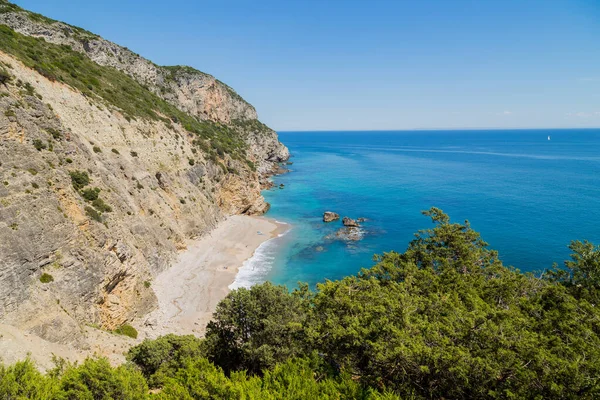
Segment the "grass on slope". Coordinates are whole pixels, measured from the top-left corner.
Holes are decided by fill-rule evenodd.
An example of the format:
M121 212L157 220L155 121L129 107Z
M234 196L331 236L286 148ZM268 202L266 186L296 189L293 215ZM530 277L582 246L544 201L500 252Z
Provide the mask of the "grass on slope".
M73 50L69 46L51 44L42 39L26 36L18 33L6 26L0 25L0 50L12 55L50 80L63 82L79 90L88 98L101 100L106 104L120 109L127 118L143 118L163 121L167 124L180 123L187 130L198 135L199 139L209 140L209 143L199 140L204 150L214 157L226 153L237 159L244 159L246 146L243 140L231 129L225 125L206 121L199 121L162 99L124 73L113 68L98 65L84 55Z

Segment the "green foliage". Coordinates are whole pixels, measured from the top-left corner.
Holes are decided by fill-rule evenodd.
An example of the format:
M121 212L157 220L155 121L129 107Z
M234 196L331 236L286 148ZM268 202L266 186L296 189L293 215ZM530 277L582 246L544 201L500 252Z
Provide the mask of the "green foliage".
M93 208L89 206L85 206L84 210L85 210L87 216L94 220L94 221L101 222L102 222L102 218L100 213Z
M52 128L46 128L46 131L51 135L53 139L58 140L60 140L62 137L62 133L56 129Z
M55 395L57 399L79 399L83 400L104 399L115 399L124 400L147 399L147 393L148 389L144 377L136 370L128 366L120 366L116 368L111 367L107 359L99 358L101 359L88 359L80 366L70 366L61 374L59 384L59 389Z
M12 79L12 77L4 67L0 66L0 84L5 85Z
M69 172L74 189L78 191L82 189L90 183L90 179L88 173L85 171L81 171L75 170Z
M128 324L123 324L113 331L115 333L133 338L137 338L138 334L137 330L132 326Z
M53 276L47 273L43 273L40 277L39 279L41 283L50 283L54 281L54 280Z
M86 201L90 201L90 202L95 200L98 199L98 196L101 190L101 189L96 187L94 188L88 188L84 189L80 192L82 196Z
M112 150L111 148L111 152L118 155L120 154L118 150L113 148Z
M36 150L40 151L47 148L47 146L44 142L39 139L34 139L33 142L33 144L36 149Z
M247 289L239 289L231 293L218 305L211 322L207 326L206 339L209 358L227 372L243 368L251 373L260 373L263 369L273 367L276 363L302 353L305 348L303 341L303 327L306 318L305 303L301 295L291 294L283 287L267 283Z
M568 246L572 252L570 261L565 261L565 269L553 268L549 273L549 279L560 283L567 287L570 293L578 299L584 299L595 305L600 305L600 246L595 246L591 243L587 241L574 241Z
M138 153L134 151L130 151L130 155L133 157L138 157Z
M96 153L100 153L102 152L101 148L97 146L93 146L93 151Z
M92 201L92 206L97 210L101 212L110 212L112 211L112 207L104 202L101 198L96 198L96 199Z
M43 400L49 399L58 392L58 381L43 375L38 371L33 362L28 359L27 360L18 362L8 367L0 365L0 399L20 399Z
M196 359L204 356L201 340L192 335L180 336L170 334L154 340L150 340L146 339L140 344L131 348L127 355L127 360L134 363L141 371L144 376L150 380L151 386L156 387L158 384L163 382L166 376L172 376L177 370L183 366L186 359Z

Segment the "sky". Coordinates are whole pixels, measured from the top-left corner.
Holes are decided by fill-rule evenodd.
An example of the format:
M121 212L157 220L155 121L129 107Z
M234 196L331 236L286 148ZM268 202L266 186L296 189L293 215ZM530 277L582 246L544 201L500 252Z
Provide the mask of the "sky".
M87 29L136 52L160 65L189 65L215 76L231 86L257 109L260 119L276 130L373 130L459 128L543 128L600 127L600 0L423 0L419 1L347 0L230 0L199 1L195 0L12 0L22 7Z

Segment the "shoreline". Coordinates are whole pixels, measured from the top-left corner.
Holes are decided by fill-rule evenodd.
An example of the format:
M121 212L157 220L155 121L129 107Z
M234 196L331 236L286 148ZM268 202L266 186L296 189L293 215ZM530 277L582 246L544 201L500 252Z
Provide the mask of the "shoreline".
M219 223L215 229L197 240L189 241L187 249L179 254L176 263L156 277L151 284L158 301L158 308L149 314L137 325L142 337L153 338L170 333L203 335L207 324L220 301L231 291L230 286L234 284L240 270L255 254L259 247L290 230L290 225L262 216L233 215Z

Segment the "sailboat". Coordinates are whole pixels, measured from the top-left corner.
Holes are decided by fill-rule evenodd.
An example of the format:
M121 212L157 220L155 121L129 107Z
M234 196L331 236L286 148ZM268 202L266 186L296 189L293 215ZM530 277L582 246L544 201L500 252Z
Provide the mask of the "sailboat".
M551 139L550 135L549 137L548 135L547 140L550 141Z

